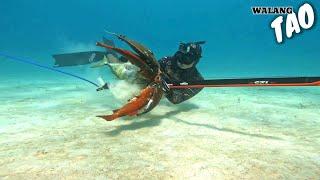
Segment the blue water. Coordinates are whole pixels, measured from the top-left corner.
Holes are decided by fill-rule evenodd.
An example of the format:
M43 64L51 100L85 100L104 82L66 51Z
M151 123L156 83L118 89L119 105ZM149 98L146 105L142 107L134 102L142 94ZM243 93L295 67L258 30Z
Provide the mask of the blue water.
M77 79L26 64L12 61L0 57L0 179L202 179L319 179L320 175L320 87L207 88L188 101L178 105L171 104L164 97L157 107L145 115L120 118L111 122L107 122L95 116L112 114L112 110L120 108L140 90L131 84L117 81L107 68L93 69L88 66L67 67L61 69L89 79L97 83L97 77L101 75L110 82L110 90L99 92L90 84ZM262 76L320 76L319 25L317 12L315 26L311 29L293 37L282 44L277 44L270 23L276 16L252 15L251 6L293 6L296 12L302 1L295 0L248 0L244 1L180 0L139 0L57 0L53 1L35 0L1 0L0 5L0 52L5 52L15 56L30 58L38 62L51 67L53 63L52 54L68 52L95 50L104 50L94 45L103 36L114 39L118 46L128 48L124 43L105 33L104 29L125 35L150 47L158 58L173 55L177 49L180 41L190 41L207 40L203 48L203 57L198 65L200 71L207 78ZM309 0L315 9L319 12L320 0Z
M207 0L197 1L173 1L169 0L157 1L144 0L137 2L128 0L112 1L95 0L91 1L77 0L64 1L60 0L54 1L45 1L37 0L31 1L19 0L1 2L0 11L0 50L16 55L33 58L47 65L53 65L53 60L50 54L95 49L95 42L103 36L109 37L103 30L107 30L123 34L138 41L142 42L153 50L158 58L171 55L176 51L180 41L186 41L206 40L208 44L204 46L203 58L198 66L206 77L224 77L233 76L237 77L248 76L302 76L306 75L315 76L319 75L320 57L319 44L319 26L317 22L313 28L293 37L282 44L276 44L274 32L270 27L270 22L276 17L272 15L266 16L254 16L251 11L251 6L284 6L291 5L296 11L303 1L280 0L256 1L241 2L237 1L215 2ZM0 77L11 76L18 76L35 73L45 76L53 76L51 73L21 64L0 60ZM316 11L320 4L317 0L310 1ZM118 46L122 46L121 42L117 42Z

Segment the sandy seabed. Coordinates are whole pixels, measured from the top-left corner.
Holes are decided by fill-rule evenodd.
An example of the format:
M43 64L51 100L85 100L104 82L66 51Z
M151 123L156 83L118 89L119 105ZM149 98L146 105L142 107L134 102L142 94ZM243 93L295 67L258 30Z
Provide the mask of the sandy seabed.
M108 91L97 93L92 87L77 83L47 81L31 82L7 81L0 83L0 179L186 179L320 179L320 88L236 88L206 89L193 99L180 105L173 105L164 99L156 109L148 114L137 118L127 117L111 122L107 122L94 116L111 113L112 109L119 108L123 102L119 101Z

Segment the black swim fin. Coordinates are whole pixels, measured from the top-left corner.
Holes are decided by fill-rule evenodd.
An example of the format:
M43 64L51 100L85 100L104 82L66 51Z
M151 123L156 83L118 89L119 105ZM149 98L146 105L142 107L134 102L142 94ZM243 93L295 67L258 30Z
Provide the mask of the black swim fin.
M111 50L106 50L106 52L97 51L77 52L71 53L57 54L53 55L54 60L55 58L55 62L54 66L56 67L73 66L89 64L95 62L103 60L104 56L106 56L106 58L108 54L111 54L117 58L118 57L117 53ZM115 45L113 41L103 37L103 42L106 44L114 47Z
M89 64L95 62L102 60L108 53L107 52L93 51L89 51L87 52L78 52L74 53L58 54L53 55L54 60L55 58L55 62L54 66L57 67L72 66Z
M104 37L102 38L104 43L110 46L115 47L115 44L113 40L110 40ZM118 54L114 51L110 49L106 49L107 54L112 54L114 57L118 58Z

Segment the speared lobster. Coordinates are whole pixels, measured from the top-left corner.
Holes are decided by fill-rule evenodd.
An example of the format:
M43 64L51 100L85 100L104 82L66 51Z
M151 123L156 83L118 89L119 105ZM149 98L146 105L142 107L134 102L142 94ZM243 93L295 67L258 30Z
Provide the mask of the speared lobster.
M109 115L97 116L102 118L108 121L111 121L123 116L128 116L141 115L151 111L153 109L158 105L162 97L163 93L161 82L161 73L160 66L153 53L153 52L141 44L129 39L125 36L112 33L106 32L115 36L122 41L129 45L134 52L120 48L115 47L107 45L101 42L97 42L96 45L102 47L112 50L120 54L126 58L131 63L136 66L140 68L140 72L143 77L147 82L148 85L142 90L139 95L129 100L129 102L119 109L113 110L113 114Z

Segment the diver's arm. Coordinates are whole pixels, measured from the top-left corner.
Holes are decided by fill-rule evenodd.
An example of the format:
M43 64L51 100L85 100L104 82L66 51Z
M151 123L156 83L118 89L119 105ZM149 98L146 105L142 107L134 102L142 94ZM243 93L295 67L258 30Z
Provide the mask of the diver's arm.
M198 88L178 89L168 89L170 88L166 85L172 83L173 83L172 78L169 78L169 76L165 74L162 77L162 81L163 85L162 86L164 89L165 95L166 97L171 103L175 104L179 104L193 97L197 94L202 90L202 88ZM194 70L187 72L191 75L188 76L188 80L193 81L204 80L204 79L201 74L196 70L198 69L192 69Z
M168 84L173 83L173 81L181 82L184 81L194 81L201 80L205 79L202 76L195 67L191 69L187 70L183 72L178 70L177 68L173 67L174 63L176 59L172 57L165 57L159 60L160 67L163 73L162 77L162 81L166 98L172 103L174 104L178 104L183 102L191 98L200 92L203 89L170 89L165 85ZM176 71L172 70L176 69Z
M200 92L203 88L197 89L193 88L189 88L187 89L170 89L170 90L166 92L166 96L169 101L174 104L179 104L193 97ZM190 78L189 80L193 81L202 80L204 79L200 73L195 69L194 70L196 71L190 72Z

